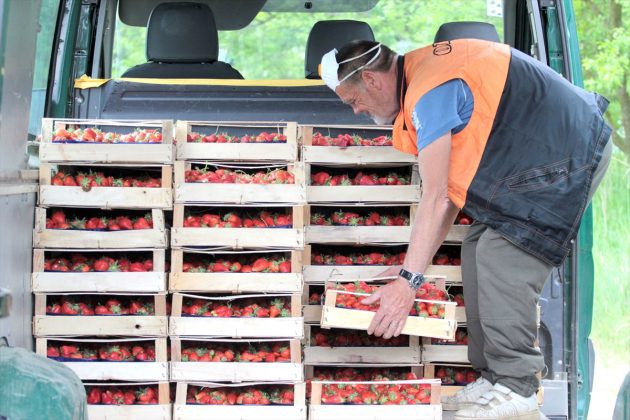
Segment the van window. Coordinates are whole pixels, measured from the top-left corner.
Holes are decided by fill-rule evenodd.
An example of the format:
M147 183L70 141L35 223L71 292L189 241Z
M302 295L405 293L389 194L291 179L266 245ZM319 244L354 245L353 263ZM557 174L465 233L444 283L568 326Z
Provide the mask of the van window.
M50 70L51 55L52 53L54 35L60 4L60 0L42 0L39 21L39 30L37 35L35 57L35 62L33 78L33 84L28 133L31 140L39 134L41 125L41 120L44 115L46 98L46 92Z
M310 30L317 21L333 19L350 19L364 21L371 26L377 40L383 42L401 54L431 43L437 30L442 23L456 21L482 21L495 25L500 37L503 38L503 21L501 15L501 0L471 0L455 3L448 1L417 2L405 0L380 0L372 10L358 13L281 13L260 12L247 27L236 31L220 31L219 36L219 60L230 63L247 79L304 79L304 68L305 48ZM118 77L130 67L146 62L145 54L146 28L129 27L117 19L115 35L112 77Z

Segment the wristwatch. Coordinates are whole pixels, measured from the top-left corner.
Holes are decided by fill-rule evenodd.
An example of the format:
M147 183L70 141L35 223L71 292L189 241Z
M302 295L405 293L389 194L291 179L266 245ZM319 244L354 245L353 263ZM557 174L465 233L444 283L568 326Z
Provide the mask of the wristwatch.
M408 282L410 287L414 289L414 290L418 290L424 282L425 279L423 274L419 273L413 273L408 271L404 269L400 269L399 276L405 278Z

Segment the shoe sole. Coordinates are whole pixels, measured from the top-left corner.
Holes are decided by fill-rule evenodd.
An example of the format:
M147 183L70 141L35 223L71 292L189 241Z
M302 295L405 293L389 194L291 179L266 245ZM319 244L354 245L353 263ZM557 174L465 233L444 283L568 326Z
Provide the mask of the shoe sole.
M491 417L481 417L461 416L455 415L453 420L477 420L481 419L486 420L540 420L541 415L539 410L529 412L511 416Z

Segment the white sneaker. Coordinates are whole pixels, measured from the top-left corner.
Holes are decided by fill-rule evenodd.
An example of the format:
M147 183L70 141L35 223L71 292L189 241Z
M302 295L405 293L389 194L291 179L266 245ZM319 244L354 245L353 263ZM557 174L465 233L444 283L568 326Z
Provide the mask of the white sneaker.
M491 382L480 376L476 381L469 384L453 395L448 397L444 395L441 399L443 410L452 411L460 410L464 408L472 406L482 395L492 390L493 386Z
M540 420L540 414L535 393L528 397L524 397L514 392L501 384L497 383L492 390L483 395L471 406L455 412L454 420L474 420L478 419L493 420Z

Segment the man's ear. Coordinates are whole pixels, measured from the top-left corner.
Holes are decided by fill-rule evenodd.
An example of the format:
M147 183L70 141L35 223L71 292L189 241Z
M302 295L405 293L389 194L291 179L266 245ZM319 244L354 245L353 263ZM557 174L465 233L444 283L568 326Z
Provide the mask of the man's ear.
M367 88L380 90L382 85L382 81L378 73L371 70L363 70L361 74L362 79L364 83Z

